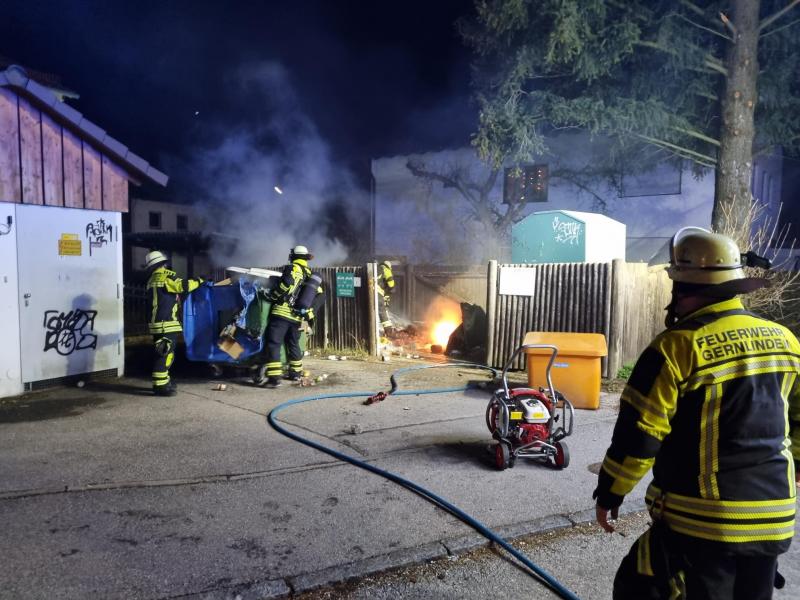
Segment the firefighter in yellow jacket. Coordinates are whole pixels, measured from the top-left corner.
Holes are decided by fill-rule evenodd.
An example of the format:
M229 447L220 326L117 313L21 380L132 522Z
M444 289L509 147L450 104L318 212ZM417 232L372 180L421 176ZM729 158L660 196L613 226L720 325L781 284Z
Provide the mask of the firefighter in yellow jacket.
M148 327L154 341L155 355L152 376L153 393L160 396L173 396L178 388L170 378L169 371L173 362L178 335L183 330L178 317L179 295L190 292L197 288L203 280L198 278L192 279L178 279L175 272L167 268L168 259L161 251L152 251L146 255L145 266L150 273L146 288L152 300Z
M291 249L289 257L290 263L285 266L279 283L266 297L272 304L269 320L265 334L267 349L266 379L264 386L274 388L280 386L282 373L281 349L285 344L288 363L288 379L297 380L301 378L303 369L302 357L303 353L300 347L300 332L303 319L312 323L315 317L313 307L299 311L294 307L294 302L304 282L311 277L312 273L308 265L313 256L305 246L298 245ZM322 294L321 286L316 293Z
M614 531L608 517L616 518L623 499L652 467L654 476L645 497L654 524L637 540L619 567L614 584L614 599L688 598L694 599L757 600L771 598L773 586L781 587L782 579L777 570L777 556L787 550L793 537L796 503L796 467L800 454L800 343L787 328L746 311L737 296L765 286L765 280L746 277L743 266L769 266L753 253L742 254L730 238L695 227L680 230L672 239L668 273L673 282L673 297L668 309L667 329L656 337L638 359L622 395L619 415L595 490L597 521L606 531Z
M379 304L378 308L381 326L387 336L392 336L394 332L393 324L389 315L388 310L390 303L390 297L394 293L396 284L393 275L391 261L385 260L378 265L377 290L379 297Z

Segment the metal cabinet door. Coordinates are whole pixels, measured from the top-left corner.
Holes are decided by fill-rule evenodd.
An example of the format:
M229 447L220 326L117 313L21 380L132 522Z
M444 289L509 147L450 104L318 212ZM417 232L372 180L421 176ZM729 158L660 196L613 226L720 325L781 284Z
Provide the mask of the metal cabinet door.
M16 243L17 239L16 204L4 202L0 202L0 315L2 315L2 324L3 338L0 344L0 397L14 396L23 392L20 370L20 336L17 265L17 252Z
M22 379L26 383L117 368L121 373L123 360L122 253L120 235L121 213L41 206L19 205L18 210L18 249Z

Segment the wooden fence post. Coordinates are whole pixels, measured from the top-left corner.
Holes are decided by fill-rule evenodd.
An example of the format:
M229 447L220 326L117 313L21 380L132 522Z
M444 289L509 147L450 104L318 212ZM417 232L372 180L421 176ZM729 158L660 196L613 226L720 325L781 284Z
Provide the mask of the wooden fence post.
M488 264L487 283L487 300L486 304L487 326L486 353L486 365L494 365L494 344L496 320L496 305L498 260L490 260Z
M377 289L376 285L377 275L377 263L367 263L366 270L368 289L368 307L369 329L369 354L374 356L378 354L378 332L377 309Z
M610 299L611 307L608 347L608 377L611 379L616 377L622 365L624 344L625 328L625 282L626 262L622 259L614 259L612 263L612 274Z

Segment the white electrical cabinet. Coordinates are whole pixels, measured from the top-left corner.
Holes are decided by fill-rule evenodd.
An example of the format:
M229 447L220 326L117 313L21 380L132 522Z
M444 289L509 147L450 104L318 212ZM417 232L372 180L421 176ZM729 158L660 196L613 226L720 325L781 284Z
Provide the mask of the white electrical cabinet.
M117 212L0 203L0 222L4 223L4 213L12 213L11 231L0 238L0 278L9 272L8 281L0 286L0 298L12 340L5 340L0 369L10 383L0 380L0 395L14 395L28 384L82 374L111 371L121 375L124 370L122 272L121 214Z

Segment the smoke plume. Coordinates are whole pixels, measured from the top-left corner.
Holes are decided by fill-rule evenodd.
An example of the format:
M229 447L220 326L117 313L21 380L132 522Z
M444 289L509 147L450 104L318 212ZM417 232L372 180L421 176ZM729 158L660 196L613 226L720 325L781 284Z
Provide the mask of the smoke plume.
M199 147L187 160L193 192L205 211L206 220L205 231L213 232L210 256L216 266L276 266L286 262L289 249L298 244L307 246L315 256L313 265L322 266L340 263L346 259L348 250L337 233L364 218L357 208L368 206L348 171L337 164L315 125L302 110L288 73L279 63L265 62L246 66L236 71L228 83L231 95L224 114L237 116L215 119L213 115L202 115L198 130L204 138Z

